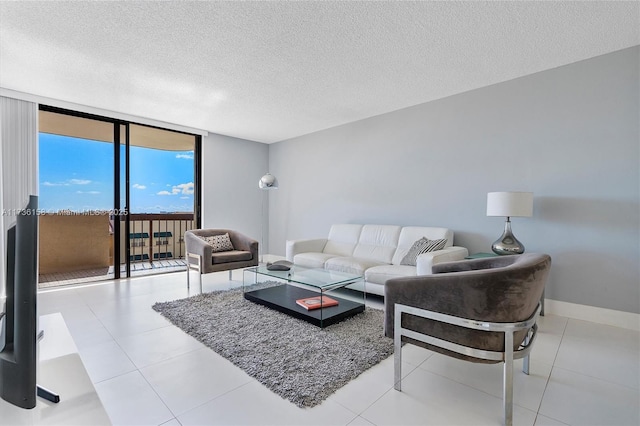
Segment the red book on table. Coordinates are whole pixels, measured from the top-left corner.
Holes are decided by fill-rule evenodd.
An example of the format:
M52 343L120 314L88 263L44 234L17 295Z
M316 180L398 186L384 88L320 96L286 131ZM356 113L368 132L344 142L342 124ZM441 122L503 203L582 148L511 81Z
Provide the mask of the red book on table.
M311 310L321 308L329 307L338 305L338 301L327 296L317 296L313 297L305 298L296 300L296 303L301 306L308 310Z

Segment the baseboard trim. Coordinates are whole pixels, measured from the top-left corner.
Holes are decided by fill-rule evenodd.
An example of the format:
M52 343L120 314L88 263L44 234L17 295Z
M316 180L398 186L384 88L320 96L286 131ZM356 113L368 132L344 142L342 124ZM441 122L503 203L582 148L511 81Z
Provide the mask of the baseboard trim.
M640 331L640 314L614 310L603 308L577 304L549 299L545 299L545 313L598 323L628 329L635 331Z

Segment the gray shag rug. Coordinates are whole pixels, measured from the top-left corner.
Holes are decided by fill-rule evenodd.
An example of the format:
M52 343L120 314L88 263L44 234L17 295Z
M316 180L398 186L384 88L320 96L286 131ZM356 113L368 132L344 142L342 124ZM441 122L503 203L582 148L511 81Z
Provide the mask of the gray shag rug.
M175 325L233 363L277 394L300 407L312 407L319 404L338 389L393 353L393 340L383 335L384 312L380 310L367 308L364 312L341 322L322 329L311 324L244 299L241 289L208 293L179 300L154 304L153 309L159 312Z

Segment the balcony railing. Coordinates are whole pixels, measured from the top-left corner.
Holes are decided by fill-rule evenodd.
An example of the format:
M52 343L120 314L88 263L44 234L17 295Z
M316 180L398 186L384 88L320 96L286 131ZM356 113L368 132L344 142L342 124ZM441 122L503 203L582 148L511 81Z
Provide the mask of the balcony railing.
M61 212L57 214L44 214L40 216L39 243L39 273L56 278L48 280L60 281L59 274L79 279L86 276L113 275L114 263L122 270L127 255L126 246L130 245L129 259L136 265L136 269L151 269L138 263L145 262L155 269L165 266L179 267L185 263L177 261L185 257L184 235L186 231L194 228L194 215L190 213L130 214L130 235L125 235L124 223L121 223L121 235L120 259L114 262L114 248L113 223L107 213L77 214L70 212Z
M130 214L130 231L128 240L124 237L121 241L130 243L130 262L151 262L172 259L180 259L185 258L184 233L194 228L194 215L190 213L172 213L150 214ZM123 249L121 257L121 263L125 263L126 253ZM124 236L124 224L120 227Z

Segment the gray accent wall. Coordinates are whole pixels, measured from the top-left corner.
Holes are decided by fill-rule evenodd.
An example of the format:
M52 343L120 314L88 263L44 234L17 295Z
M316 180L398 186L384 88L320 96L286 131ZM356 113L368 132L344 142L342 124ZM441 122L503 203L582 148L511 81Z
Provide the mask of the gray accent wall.
M258 187L258 182L262 175L267 172L269 145L215 134L210 134L202 140L202 184L203 188L202 201L202 228L223 228L234 229L260 241L263 219L265 231L268 225L268 209L265 209L264 219L262 213L262 198L264 194ZM268 237L265 232L265 242Z
M546 296L550 299L635 313L640 313L640 200L639 72L640 50L638 46L532 75L270 145L269 150L269 170L279 179L280 189L270 194L270 253L284 255L286 239L325 237L332 223L367 223L450 227L455 233L455 244L467 247L471 253L490 251L490 244L501 235L505 219L486 216L486 193L493 191L531 191L535 194L533 218L512 218L513 231L530 252L550 253L554 262ZM254 201L244 203L255 208Z

